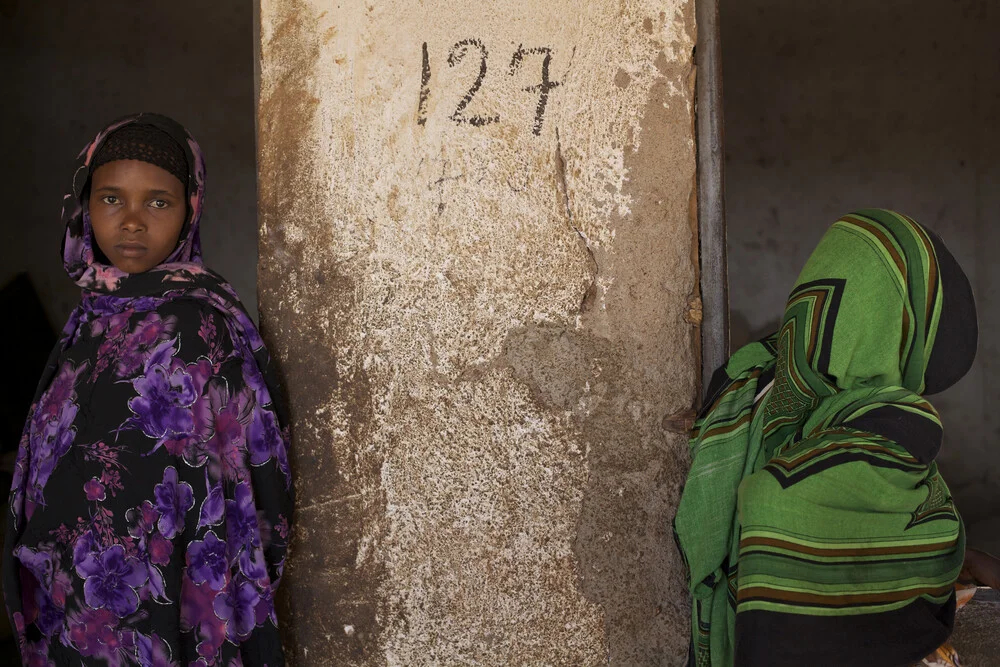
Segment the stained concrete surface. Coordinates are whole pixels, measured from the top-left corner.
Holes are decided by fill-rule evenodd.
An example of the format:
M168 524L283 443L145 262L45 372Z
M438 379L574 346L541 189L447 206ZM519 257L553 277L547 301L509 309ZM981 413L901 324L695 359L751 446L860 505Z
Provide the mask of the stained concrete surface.
M233 0L202 2L137 3L118 0L90 3L0 0L0 59L2 63L0 119L0 166L6 194L0 251L0 285L22 271L27 271L38 289L53 327L60 328L80 295L62 269L60 210L79 151L108 121L138 110L159 111L186 124L205 150L208 166L208 185L202 232L206 263L224 275L234 285L251 313L256 314L256 171L254 150L253 55L252 3Z
M773 331L795 276L828 225L845 212L866 206L898 209L938 231L970 276L979 302L981 341L976 367L960 384L933 400L945 423L945 444L938 461L969 529L970 544L1000 552L1000 533L995 529L1000 512L1000 349L998 345L1000 265L994 258L1000 247L1000 125L1000 41L1000 6L987 0L917 1L806 3L789 0L721 0L721 25L725 92L727 213L734 344L742 343Z
M262 324L290 388L295 443L293 463L301 507L281 604L292 657L303 665L540 664L597 665L683 664L687 640L687 595L668 527L687 465L682 420L697 396L698 313L693 115L693 3L687 0L606 2L355 2L262 0L259 126Z
M962 667L994 667L1000 663L1000 592L988 589L980 589L972 601L956 613L956 629L951 641L960 656Z

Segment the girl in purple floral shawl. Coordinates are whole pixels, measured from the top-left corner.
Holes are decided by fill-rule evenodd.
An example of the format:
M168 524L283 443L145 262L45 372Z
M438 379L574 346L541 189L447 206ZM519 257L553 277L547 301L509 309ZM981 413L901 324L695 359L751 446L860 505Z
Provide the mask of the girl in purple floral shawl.
M109 125L81 154L71 193L64 198L64 267L82 290L82 300L69 318L42 378L19 446L3 561L4 592L25 665L271 665L284 664L273 600L285 562L292 506L287 431L268 356L258 332L230 285L202 265L199 233L206 170L200 148L181 126L162 116L141 113ZM142 236L130 237L111 249L101 240L96 201L113 213L130 198L110 186L91 193L94 171L113 160L112 165L166 170L181 182L175 246L165 259L148 269L128 258L147 257ZM170 206L169 194L161 194L135 213L154 219Z

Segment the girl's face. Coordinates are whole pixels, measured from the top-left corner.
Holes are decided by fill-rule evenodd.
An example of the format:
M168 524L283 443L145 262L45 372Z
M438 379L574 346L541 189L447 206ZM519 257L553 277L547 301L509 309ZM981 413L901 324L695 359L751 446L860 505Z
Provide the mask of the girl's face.
M92 173L89 201L89 213L95 239L100 249L116 268L129 273L142 273L162 263L175 249L186 218L185 188L183 184L171 173L153 164L136 160L118 160L103 165Z

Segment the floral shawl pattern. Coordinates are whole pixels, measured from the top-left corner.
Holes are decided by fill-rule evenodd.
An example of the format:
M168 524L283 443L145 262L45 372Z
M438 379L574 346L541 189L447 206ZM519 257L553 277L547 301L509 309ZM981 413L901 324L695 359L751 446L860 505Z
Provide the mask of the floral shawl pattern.
M139 114L111 124L81 154L71 193L64 198L64 267L82 290L82 299L65 326L40 383L18 450L3 561L4 592L25 665L226 665L283 665L273 598L285 564L292 508L287 423L264 342L230 285L201 264L199 225L204 197L204 161L198 145L181 126L162 116ZM164 263L145 273L131 275L103 263L95 250L85 198L92 156L111 131L131 122L150 123L171 134L185 150L189 163L188 214L177 248Z

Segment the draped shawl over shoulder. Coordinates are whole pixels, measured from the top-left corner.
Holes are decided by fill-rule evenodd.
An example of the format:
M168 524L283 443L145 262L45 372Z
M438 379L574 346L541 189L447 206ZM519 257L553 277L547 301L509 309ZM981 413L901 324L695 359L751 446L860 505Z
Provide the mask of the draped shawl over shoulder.
M286 423L268 352L233 288L202 264L199 228L204 199L205 165L199 145L174 120L143 113L113 123L83 150L63 207L65 271L82 289L81 301L69 318L42 377L20 442L10 502L3 566L5 596L25 665L283 665L273 598L283 570L292 510ZM103 262L92 235L86 200L93 157L109 134L129 123L150 124L168 133L184 150L188 161L187 214L178 245L166 261L146 273L128 274Z
M695 426L691 443L692 465L675 521L675 532L691 573L693 663L700 666L759 665L909 665L931 653L950 634L954 611L953 585L963 564L965 533L934 460L942 441L942 425L932 405L922 397L931 374L950 385L967 372L975 352L976 326L971 287L942 243L913 220L893 212L872 209L845 216L830 228L802 271L790 295L780 330L773 337L740 349L716 376L705 412ZM937 341L943 352L931 355L947 317L966 321L946 327L953 339Z

